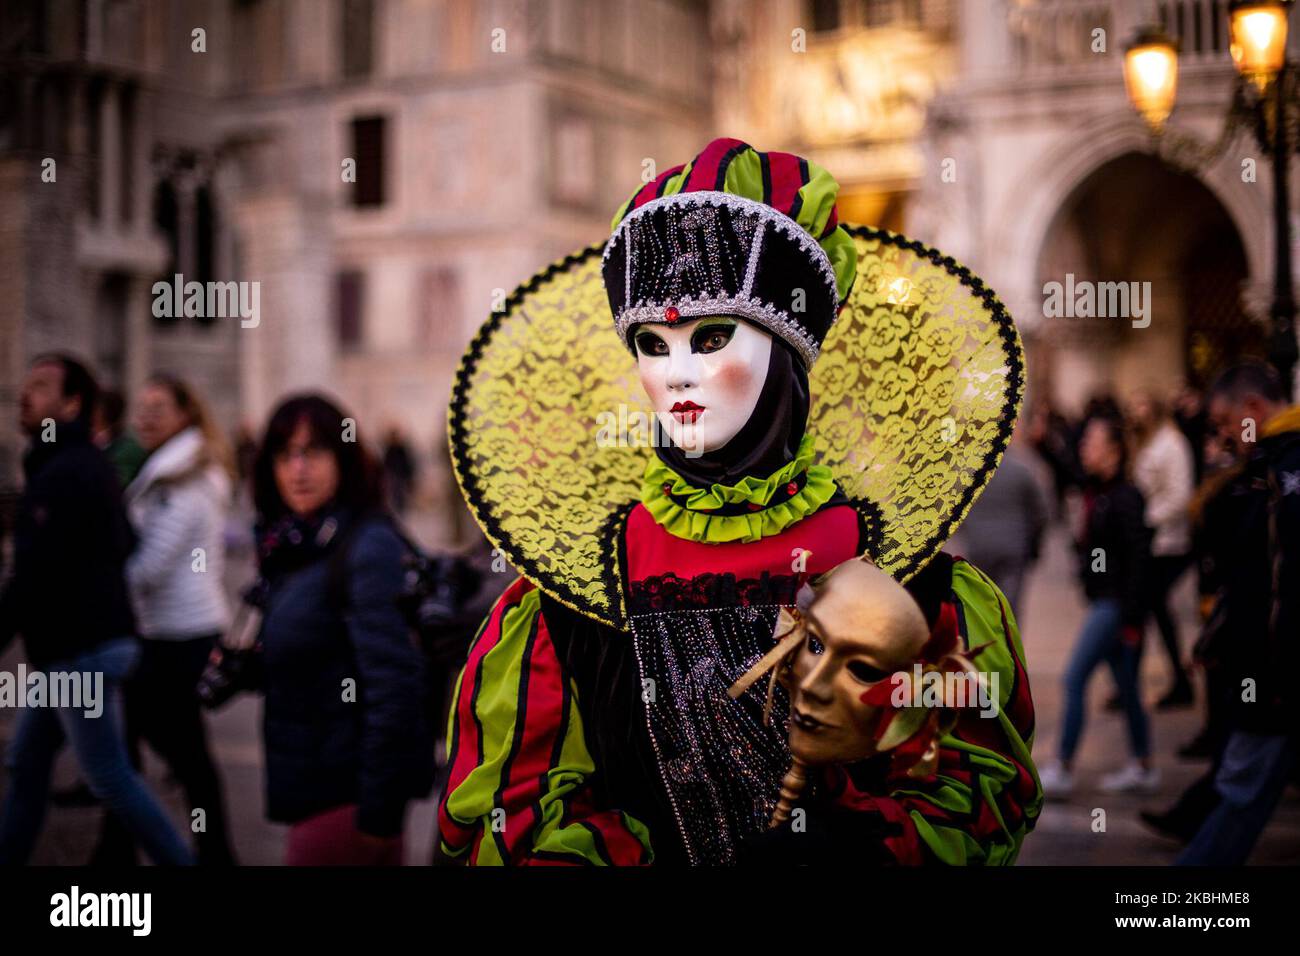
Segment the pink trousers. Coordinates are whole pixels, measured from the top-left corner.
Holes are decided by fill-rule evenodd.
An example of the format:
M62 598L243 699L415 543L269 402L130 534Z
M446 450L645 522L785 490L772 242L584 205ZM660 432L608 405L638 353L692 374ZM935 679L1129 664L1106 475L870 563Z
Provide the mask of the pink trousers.
M403 841L401 836L383 839L364 834L355 827L356 805L343 805L296 823L289 828L284 862L290 866L400 866L403 862Z

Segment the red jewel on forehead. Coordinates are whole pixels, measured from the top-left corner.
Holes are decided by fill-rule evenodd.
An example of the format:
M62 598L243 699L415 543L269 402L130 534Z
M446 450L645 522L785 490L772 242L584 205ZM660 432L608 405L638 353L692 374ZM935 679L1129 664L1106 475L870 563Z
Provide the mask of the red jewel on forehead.
M664 309L664 321L670 324L675 323L680 319L680 311L675 307L669 306Z

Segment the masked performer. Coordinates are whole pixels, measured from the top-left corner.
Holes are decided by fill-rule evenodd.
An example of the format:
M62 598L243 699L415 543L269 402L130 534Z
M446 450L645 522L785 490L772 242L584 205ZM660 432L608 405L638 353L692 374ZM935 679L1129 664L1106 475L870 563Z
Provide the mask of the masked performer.
M1019 407L1024 372L1017 330L991 290L952 259L893 233L838 223L835 180L813 162L724 138L640 188L617 213L609 242L564 259L519 288L475 337L457 375L449 417L454 466L467 502L489 538L521 573L485 620L459 680L449 727L449 773L439 817L443 854L481 864L720 864L752 860L1011 863L1037 815L1042 798L1030 757L1033 712L1015 620L997 587L974 567L939 551L996 469ZM869 760L849 769L839 794L824 794L799 838L775 845L767 831L789 763L787 691L774 686L769 723L766 680L733 699L727 689L775 647L774 627L804 581L860 554L907 586L938 642L981 647L980 668L998 674L996 716L965 715L943 739L928 776L897 775ZM863 667L854 677L867 687L884 676Z

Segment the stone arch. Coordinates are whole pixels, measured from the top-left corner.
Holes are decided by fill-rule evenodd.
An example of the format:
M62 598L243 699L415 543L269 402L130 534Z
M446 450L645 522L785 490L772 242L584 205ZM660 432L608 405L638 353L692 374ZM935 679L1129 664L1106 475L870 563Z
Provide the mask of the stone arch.
M1038 184L1036 189L1026 190L1024 202L1018 210L1002 218L994 234L991 246L1012 271L1009 279L1016 288L1028 291L1035 288L1039 258L1061 208L1087 178L1107 163L1129 153L1150 153L1150 137L1142 123L1126 113L1113 113L1064 131L1020 176L1022 182ZM1259 227L1270 219L1271 189L1266 172L1255 184L1242 183L1238 165L1225 158L1196 175L1228 212L1243 242L1251 281L1264 284L1272 273L1273 255L1269 229Z

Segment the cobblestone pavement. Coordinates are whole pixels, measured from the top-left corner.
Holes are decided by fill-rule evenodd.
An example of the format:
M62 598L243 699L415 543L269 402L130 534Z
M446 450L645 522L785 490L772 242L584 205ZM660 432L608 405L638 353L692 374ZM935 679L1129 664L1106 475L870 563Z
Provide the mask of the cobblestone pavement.
M1177 761L1175 749L1195 734L1200 722L1199 710L1153 713L1153 740L1163 778L1158 792L1145 796L1109 796L1092 788L1101 774L1123 762L1126 750L1122 716L1101 711L1101 700L1112 691L1109 676L1100 670L1090 689L1090 720L1076 764L1081 786L1069 803L1049 803L1020 855L1021 864L1052 865L1070 864L1163 865L1172 862L1179 848L1173 843L1150 833L1136 817L1140 807L1165 808L1207 765ZM1060 714L1060 679L1084 609L1073 579L1065 535L1058 527L1048 539L1044 561L1030 579L1022 629L1037 711L1036 759L1044 762L1055 748ZM209 728L226 789L236 853L244 864L277 864L282 858L285 828L265 822L260 739L260 701L246 694L210 717ZM96 838L101 811L95 808L73 809L53 808L32 862L46 864L80 864L87 860ZM1300 863L1300 796L1291 789L1251 858L1254 864ZM407 858L410 863L428 863L433 840L434 800L415 806L407 832ZM167 779L161 763L146 754L147 774L180 825L187 820L179 789ZM1158 697L1166 681L1162 656L1150 645L1143 666L1143 695L1149 702ZM1192 581L1186 577L1177 595L1185 645L1193 638ZM76 778L74 762L65 752L56 771L56 787L70 785ZM249 576L249 557L233 555L228 575L233 586ZM12 735L14 712L0 709L0 744ZM12 672L22 657L15 648L0 658L0 669ZM1106 832L1093 832L1094 810L1106 810ZM0 791L6 782L0 770Z

